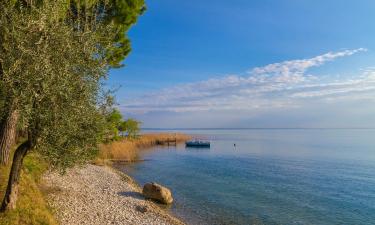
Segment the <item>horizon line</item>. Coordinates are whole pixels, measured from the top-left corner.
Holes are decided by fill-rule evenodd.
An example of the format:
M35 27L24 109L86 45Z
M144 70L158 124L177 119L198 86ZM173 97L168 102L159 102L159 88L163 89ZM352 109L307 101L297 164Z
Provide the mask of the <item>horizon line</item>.
M231 127L227 128L219 127L216 128L212 127L207 127L203 128L141 128L141 130L270 130L274 129L274 130L278 129L291 130L303 129L308 130L368 130L375 129L375 127L255 127L241 128Z

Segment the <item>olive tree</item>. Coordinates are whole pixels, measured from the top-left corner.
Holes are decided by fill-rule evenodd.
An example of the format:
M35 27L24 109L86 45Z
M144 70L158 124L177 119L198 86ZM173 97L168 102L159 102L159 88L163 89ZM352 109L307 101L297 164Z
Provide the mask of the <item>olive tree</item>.
M101 37L96 40L101 49L101 56L106 58L107 65L113 67L117 67L121 66L121 62L127 55L130 51L130 42L127 36L127 30L135 23L137 18L145 9L144 0L92 0L88 1L72 0L59 0L57 8L52 9L54 16L59 22L63 22L70 27L72 32L76 34L73 38L80 38L80 35L95 30L97 36ZM19 121L19 114L20 110L18 107L19 103L18 96L8 89L0 84L0 89L1 93L0 100L1 109L0 114L0 164L7 164L9 160L10 148L14 143L16 128ZM50 0L6 0L1 2L2 5L7 5L7 7L0 7L0 14L1 20L0 33L0 81L6 82L4 75L6 68L5 62L1 60L14 50L8 46L13 41L12 30L14 24L11 20L8 13L12 10L16 10L21 15L37 10L41 10ZM111 36L105 30L97 29L102 26L112 26ZM19 64L20 60L16 60L10 63ZM110 40L110 44L105 43ZM30 37L22 37L26 39Z
M78 163L84 163L95 155L103 128L103 118L98 109L99 101L99 95L102 89L102 81L106 76L111 63L107 55L107 49L111 49L116 35L116 26L110 23L96 24L77 31L80 27L79 20L70 20L62 19L61 15L67 6L65 0L44 0L37 7L31 6L26 9L13 7L12 3L5 1L0 2L0 27L7 32L3 37L13 40L2 42L3 50L0 55L1 75L0 90L6 92L6 98L10 96L17 112L18 122L27 133L27 137L17 148L14 154L6 192L1 207L1 211L15 208L17 199L20 174L24 157L31 151L37 151L50 163L51 167L62 170Z

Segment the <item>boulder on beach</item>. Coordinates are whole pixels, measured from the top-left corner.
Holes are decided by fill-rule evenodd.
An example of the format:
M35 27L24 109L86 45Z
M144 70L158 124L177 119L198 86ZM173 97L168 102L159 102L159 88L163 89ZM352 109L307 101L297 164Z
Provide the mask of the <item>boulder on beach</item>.
M142 192L146 199L147 198L152 199L164 204L170 204L173 202L173 198L170 190L169 189L158 184L153 182L149 183L146 183L143 188L143 190Z

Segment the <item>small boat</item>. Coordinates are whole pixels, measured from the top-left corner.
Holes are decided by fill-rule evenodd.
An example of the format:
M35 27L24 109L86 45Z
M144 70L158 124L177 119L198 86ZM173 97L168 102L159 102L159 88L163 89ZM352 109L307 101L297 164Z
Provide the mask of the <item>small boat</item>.
M208 141L196 140L193 140L185 142L186 147L197 147L210 148L210 142Z

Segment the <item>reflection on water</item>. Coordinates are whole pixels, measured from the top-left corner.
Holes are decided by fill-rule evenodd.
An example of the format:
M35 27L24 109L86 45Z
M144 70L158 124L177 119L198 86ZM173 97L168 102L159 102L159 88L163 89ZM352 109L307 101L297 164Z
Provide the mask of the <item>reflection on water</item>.
M118 167L137 179L140 184L151 181L156 181L171 188L176 200L171 209L173 212L191 224L375 224L375 138L375 130L190 130L185 133L202 134L211 139L211 149L187 148L183 145L144 151L142 157L150 160Z

